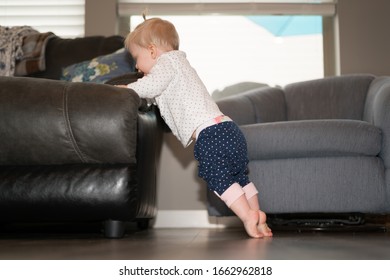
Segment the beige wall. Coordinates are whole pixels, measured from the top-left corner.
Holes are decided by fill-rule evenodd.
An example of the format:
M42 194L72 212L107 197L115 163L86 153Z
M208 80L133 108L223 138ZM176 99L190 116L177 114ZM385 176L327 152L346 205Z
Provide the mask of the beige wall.
M339 29L340 69L340 74L355 73L369 73L377 75L390 75L390 34L388 30L390 23L389 10L390 12L390 1L386 0L339 0L337 8Z
M181 143L170 133L165 133L164 136L160 165L158 173L158 203L159 209L166 210L196 210L205 209L206 197L206 185L202 179L198 178L197 171L197 163L193 155L193 144L187 148L182 147Z
M338 0L336 24L338 23L335 40L336 44L335 57L339 59L336 73L370 73L378 75L390 75L390 36L387 29L390 25L390 17L386 16L390 8L390 0ZM204 210L206 206L205 183L197 177L197 167L193 155L193 145L185 150L171 134L165 133L162 154L158 175L158 204L159 210ZM86 35L93 35L98 34L109 35L116 31L116 0L86 0Z
M117 34L117 21L116 0L85 0L85 36L89 36L100 35L108 36Z

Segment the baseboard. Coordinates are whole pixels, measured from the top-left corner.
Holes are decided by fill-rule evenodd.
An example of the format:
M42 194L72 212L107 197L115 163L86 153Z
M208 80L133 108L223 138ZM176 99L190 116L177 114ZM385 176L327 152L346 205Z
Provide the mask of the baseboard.
M242 225L238 218L234 216L228 217L209 217L207 210L159 210L155 219L153 227L156 228L219 228L238 227Z

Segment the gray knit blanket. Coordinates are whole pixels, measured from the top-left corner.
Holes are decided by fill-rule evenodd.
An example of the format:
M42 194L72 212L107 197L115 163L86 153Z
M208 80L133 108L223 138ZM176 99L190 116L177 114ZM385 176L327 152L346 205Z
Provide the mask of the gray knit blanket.
M15 71L15 67L16 61L23 57L23 52L22 48L23 42L24 37L30 34L38 33L39 32L28 26L22 26L10 27L0 26L0 76L13 76Z

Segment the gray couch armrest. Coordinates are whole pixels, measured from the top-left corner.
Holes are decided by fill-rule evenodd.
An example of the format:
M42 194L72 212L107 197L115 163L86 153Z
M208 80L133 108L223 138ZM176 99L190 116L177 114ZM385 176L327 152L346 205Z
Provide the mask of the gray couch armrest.
M381 129L382 133L382 146L381 151L379 155L383 160L386 168L390 168L390 77L378 77L371 83L366 100L364 115L364 120L373 124L377 127Z
M217 101L217 103L222 112L232 118L237 124L241 125L258 123L282 121L286 121L286 106L284 93L282 89L269 87L260 88L244 92L240 94Z

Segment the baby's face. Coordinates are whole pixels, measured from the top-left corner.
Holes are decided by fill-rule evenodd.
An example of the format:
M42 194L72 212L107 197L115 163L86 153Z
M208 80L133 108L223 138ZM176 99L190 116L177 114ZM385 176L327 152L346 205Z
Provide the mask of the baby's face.
M156 62L156 60L153 54L153 50L152 50L148 48L141 47L137 45L131 45L130 48L130 52L133 58L135 59L136 63L136 67L137 69L145 74L148 74Z

